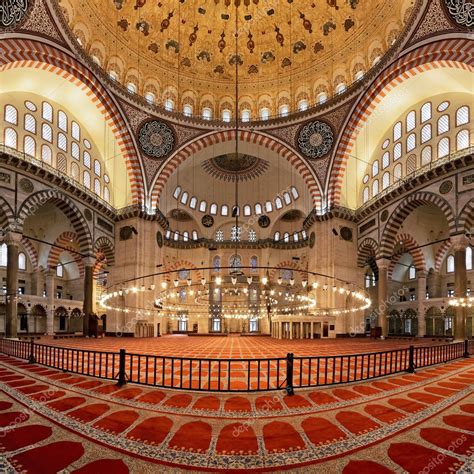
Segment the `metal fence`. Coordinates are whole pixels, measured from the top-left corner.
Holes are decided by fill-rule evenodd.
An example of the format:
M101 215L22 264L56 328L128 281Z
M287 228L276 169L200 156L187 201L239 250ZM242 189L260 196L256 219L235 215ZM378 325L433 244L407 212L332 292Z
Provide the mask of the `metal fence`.
M189 358L128 353L123 348L118 352L105 352L53 346L27 341L0 339L0 353L68 372L116 381L120 386L128 382L164 388L219 392L243 392L273 390L284 387L290 395L297 388L325 386L366 380L404 372L413 373L416 369L467 357L474 352L474 340L433 346L412 346L408 348L360 354L308 357L296 357L291 353L285 357L264 359L211 359Z

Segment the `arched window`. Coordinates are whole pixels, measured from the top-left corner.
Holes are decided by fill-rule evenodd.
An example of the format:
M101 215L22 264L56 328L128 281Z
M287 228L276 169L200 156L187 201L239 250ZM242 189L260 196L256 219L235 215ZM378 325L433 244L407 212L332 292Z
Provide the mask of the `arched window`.
M455 260L453 255L449 255L446 260L446 269L447 273L453 273L455 270Z
M265 204L265 210L268 214L269 213L273 211L273 206L271 202L272 201L267 201Z
M283 194L283 198L286 205L292 204L291 203L291 198L289 193L288 192L284 192Z
M197 199L194 195L190 200L189 205L191 209L196 209L197 205Z
M293 237L294 242L298 242L299 241L299 237L298 232L294 232Z
M364 71L363 70L359 70L354 76L354 81L357 81L363 78L364 74Z
M426 102L421 108L421 123L423 123L431 119L432 113L431 103L430 102Z
M393 169L394 181L395 182L401 179L402 175L402 166L399 162Z
M176 231L175 230L174 235L173 237L175 241L178 241L179 239L179 233L180 232Z
M183 114L187 117L191 117L193 113L193 109L191 105L189 104L184 104L183 109Z
M59 132L58 135L58 148L64 151L67 151L67 138L64 133Z
M58 113L58 128L62 130L67 132L68 124L68 119L66 114L61 110L59 110Z
M53 135L51 126L45 123L43 123L42 126L42 138L47 141L51 143L52 143L53 139Z
M390 153L387 151L383 154L382 159L382 169L383 169L387 168L390 164Z
M79 172L80 174L79 166L75 162L71 163L71 175L74 180L79 181Z
M108 73L109 77L114 81L118 81L119 77L116 71L112 70L111 69Z
M34 134L36 133L36 119L30 114L25 114L24 119L24 128L25 130Z
M251 215L251 206L249 205L244 205L243 210L244 216L248 216L247 217Z
M86 188L90 189L91 185L91 177L89 172L88 171L84 171L83 174L83 184Z
M224 205L221 206L221 215L224 216L228 216L228 206L224 204Z
M472 270L473 266L472 253L472 247L468 246L466 249L466 270Z
M243 109L241 113L241 118L242 122L246 122L250 121L250 110L246 109Z
M340 83L336 86L335 91L336 94L340 94L344 92L346 89L346 84L342 82L343 83Z
M379 183L378 179L375 179L372 184L372 197L374 197L378 194L379 190Z
M399 141L399 143L395 144L393 151L394 158L394 162L395 161L401 158L402 152L402 145Z
M173 196L176 199L178 199L180 195L181 191L181 187L179 186L177 186L174 191Z
M401 138L402 130L402 123L400 122L398 122L394 125L393 130L393 140L394 142L400 139Z
M5 267L7 266L7 246L4 242L3 244L0 244L0 266Z
M416 124L416 115L415 111L411 111L407 114L406 121L406 131L409 132L415 128Z
M261 109L260 110L260 119L263 120L268 120L270 115L270 109L265 107Z
M202 118L205 120L211 120L212 116L212 110L208 107L204 107L202 110Z
M416 137L415 133L411 133L413 134L408 135L406 142L406 151L409 152L413 150L416 146Z
M199 207L199 211L205 213L207 208L207 203L204 199L202 202L201 200Z
M298 102L298 110L300 111L304 111L308 109L309 107L309 103L307 99L303 99Z
M241 227L239 226L235 226L234 224L231 229L231 241L240 241L241 239Z
M369 188L367 187L365 187L363 191L363 203L366 203L369 199Z
M456 115L456 125L457 127L469 123L469 107L467 106L462 106L457 110Z
M222 242L224 239L224 234L223 230L217 230L215 236L216 243L217 242Z
M276 231L274 234L274 241L279 241L280 239L280 232Z
M35 157L36 149L36 145L35 141L32 137L28 136L24 136L24 153L33 157Z
M74 159L79 160L80 158L80 150L79 146L76 142L72 142L71 145L71 154Z
M412 264L409 268L408 272L409 274L408 276L410 280L412 280L416 278L416 270L414 266Z
M110 194L109 190L107 186L104 186L103 197L104 200L108 203L110 203Z
M258 269L257 270L258 264L258 257L256 256L252 256L250 259L250 265L251 269L249 270L253 273L256 273Z
M197 241L198 239L198 234L196 230L193 230L192 233L192 239L193 241Z
M58 264L56 267L56 276L59 278L63 278L63 272L64 268L62 264Z
M438 118L437 127L438 135L440 135L449 131L450 126L449 125L449 115L445 114Z
M220 270L221 264L221 260L220 256L214 256L213 261L213 265L212 265L214 273L215 272L219 272Z
M91 156L89 152L88 151L84 151L83 154L83 163L87 168L91 169Z
M423 148L421 155L421 166L425 166L431 163L432 157L432 150L431 146L425 146L427 147Z
M291 186L290 190L292 195L295 200L299 198L299 194L295 186Z
M406 165L406 174L409 175L414 172L416 171L417 165L416 159L416 155L411 155L407 158Z
M258 215L262 214L262 207L260 203L256 203L255 206L255 214Z
M17 109L13 106L9 104L5 106L4 115L4 120L9 123L16 125L18 124L18 113Z
M180 202L185 205L187 203L189 195L188 192L185 191L181 196Z
M248 232L248 240L251 242L256 242L257 240L257 235L255 230L253 229L249 229Z
M135 83L129 82L126 87L127 87L128 92L134 94L137 92L137 87Z
M80 140L80 127L77 123L73 121L71 124L71 132L72 138L73 138L78 141Z
M327 99L327 93L323 92L322 92L318 94L317 99L318 104L323 104Z
M168 98L164 100L164 106L165 110L169 111L173 111L174 109L174 103L172 99Z
M17 133L14 129L10 128L5 128L4 137L5 146L15 149L17 149Z
M62 153L58 153L57 158L57 163L56 167L58 170L59 171L65 174L67 173L67 160L65 156Z
M456 148L457 150L461 150L469 147L469 131L467 130L462 130L457 134L456 141Z
M188 240L189 242L189 233L188 231L184 231L183 234L183 241L187 242Z
M431 139L432 137L432 129L431 124L427 124L423 126L421 132L421 143L425 143Z
M390 186L390 174L388 171L384 173L382 177L382 189L384 190Z
M95 160L94 163L94 173L98 176L100 177L101 175L101 165L99 161L97 160Z
M100 198L101 194L101 183L99 179L95 178L94 181L94 190L95 194L97 194Z
M283 206L282 200L278 195L275 199L275 205L276 209L281 209Z
M449 155L450 149L449 137L445 137L440 140L438 144L438 158L441 158L446 156Z
M284 104L279 107L279 115L283 117L284 117L288 116L289 112L289 106L286 104Z
M155 101L155 95L151 92L147 92L144 97L148 104L153 105Z
M230 122L231 120L231 111L227 109L224 109L222 112L222 120L225 122Z
M22 271L25 271L26 269L26 255L22 252L21 251L18 255L18 269Z
M287 242L288 244L289 240L290 237L288 232L285 232L283 236L283 239L286 244Z
M53 110L52 106L48 103L47 102L43 102L42 105L42 118L50 122L54 121L53 120Z
M41 151L42 161L49 165L52 165L52 153L51 148L47 145L43 144L41 148Z
M375 160L372 164L372 177L374 177L378 175L379 169L379 164L378 160Z
M216 203L212 203L210 206L210 214L215 215L217 214L218 208L217 204Z

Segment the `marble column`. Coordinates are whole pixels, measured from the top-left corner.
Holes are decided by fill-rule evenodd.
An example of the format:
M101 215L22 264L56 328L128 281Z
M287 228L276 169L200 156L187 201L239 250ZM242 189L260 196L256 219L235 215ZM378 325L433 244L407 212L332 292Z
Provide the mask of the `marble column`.
M17 317L18 313L17 309L18 299L18 261L19 247L22 235L17 232L8 232L5 237L4 241L7 246L6 299L6 313L5 336L8 338L17 338L17 328L18 324Z
M89 320L94 310L94 295L93 272L93 268L95 260L93 257L86 257L83 259L84 267L84 289L83 312L84 315L83 320L83 336L89 336L90 329L89 328Z
M45 273L46 292L47 298L47 305L48 309L47 314L46 328L46 332L49 336L54 334L54 324L55 302L55 278L56 272L55 268L49 268Z
M451 237L452 247L454 251L455 267L454 297L458 298L462 298L466 297L467 289L466 255L466 248L469 244L468 240L464 234L462 234ZM454 325L454 341L466 340L466 334L467 312L465 307L456 307L456 315Z
M417 298L418 320L418 337L424 337L426 333L425 307L426 293L426 280L427 274L423 271L417 271L417 281L418 285L417 290Z
M378 291L377 322L377 326L381 327L382 336L387 337L387 320L388 298L388 271L390 260L386 258L382 258L377 260L378 272Z
M439 271L431 270L427 276L428 292L431 298L437 298L442 297L441 286L441 275Z

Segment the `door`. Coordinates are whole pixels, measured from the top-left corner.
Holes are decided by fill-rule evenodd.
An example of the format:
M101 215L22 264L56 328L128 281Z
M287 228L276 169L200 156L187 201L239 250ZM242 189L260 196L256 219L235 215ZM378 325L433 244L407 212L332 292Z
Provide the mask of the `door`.
M329 335L329 325L327 321L326 321L324 322L323 323L323 327L322 336L323 338L327 338Z

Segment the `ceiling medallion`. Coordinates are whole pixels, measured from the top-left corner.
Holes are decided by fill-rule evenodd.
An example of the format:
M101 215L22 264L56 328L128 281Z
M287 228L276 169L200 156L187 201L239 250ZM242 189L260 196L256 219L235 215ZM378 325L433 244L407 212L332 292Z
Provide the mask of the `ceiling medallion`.
M211 215L207 214L203 216L201 221L203 226L207 228L212 227L214 223L214 219Z
M158 247L161 248L163 247L163 236L161 232L159 230L156 235L156 239Z
M175 138L172 130L166 123L156 120L152 120L142 125L139 131L139 138L138 138L140 146L143 152L149 156L155 158L162 158L168 155L173 150L175 142Z
M463 0L445 0L445 4L448 11L451 16L455 22L459 25L470 28L474 27L474 5L471 1Z
M0 26L6 28L10 27L14 27L22 20L26 13L30 2L27 0L3 0L0 4Z
M258 222L258 223L261 228L267 228L270 224L270 219L267 215L263 215L259 217Z
M320 158L327 154L331 150L334 139L333 131L329 125L320 121L316 121L305 124L300 130L297 141L300 150L307 158L314 159Z
M237 179L240 181L247 181L263 175L269 166L269 162L254 156L243 154L229 153L206 160L202 163L202 168L214 178L229 182Z

